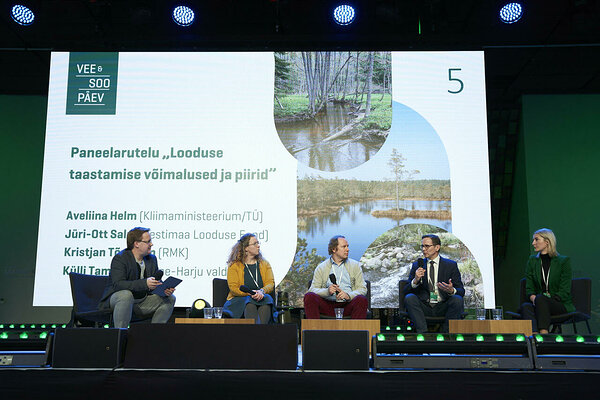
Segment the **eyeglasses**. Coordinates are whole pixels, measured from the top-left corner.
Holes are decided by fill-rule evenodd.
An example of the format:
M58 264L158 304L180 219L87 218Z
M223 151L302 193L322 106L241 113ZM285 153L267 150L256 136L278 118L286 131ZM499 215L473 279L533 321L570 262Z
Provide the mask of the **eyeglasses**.
M258 241L254 243L249 243L248 246L256 246L260 245L260 242Z
M420 248L425 249L429 249L427 248L431 247L435 245L426 245L424 244L420 246L422 247Z
M147 244L152 244L152 240L144 241L145 240L141 240L139 241Z

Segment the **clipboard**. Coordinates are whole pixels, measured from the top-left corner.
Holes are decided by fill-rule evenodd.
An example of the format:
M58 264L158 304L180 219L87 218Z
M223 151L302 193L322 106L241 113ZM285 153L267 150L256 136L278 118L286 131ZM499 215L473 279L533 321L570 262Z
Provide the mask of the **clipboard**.
M166 297L165 290L170 288L174 288L175 287L182 282L182 280L174 277L173 276L169 276L163 283L155 288L151 293L151 294L155 294L162 297Z

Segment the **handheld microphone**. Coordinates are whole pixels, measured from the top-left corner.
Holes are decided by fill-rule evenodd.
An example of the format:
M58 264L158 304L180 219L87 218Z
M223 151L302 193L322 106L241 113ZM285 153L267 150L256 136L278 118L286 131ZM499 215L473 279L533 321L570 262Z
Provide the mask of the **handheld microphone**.
M334 284L337 284L336 279L336 278L335 274L331 273L329 276L330 281Z
M427 269L427 265L425 263L423 258L418 258L417 262L418 266L418 268L424 268L425 270ZM421 282L421 280L420 280L418 284L422 283ZM426 271L425 274L426 276Z
M240 285L239 290L240 288L240 291L247 293L251 295L254 295L256 292L245 285Z
M331 273L329 276L330 281L331 281L333 285L337 284L336 278L335 274ZM339 294L339 291L336 291L336 295Z
M159 268L155 274L154 278L155 280L160 281L162 278L164 273L162 269L161 271Z

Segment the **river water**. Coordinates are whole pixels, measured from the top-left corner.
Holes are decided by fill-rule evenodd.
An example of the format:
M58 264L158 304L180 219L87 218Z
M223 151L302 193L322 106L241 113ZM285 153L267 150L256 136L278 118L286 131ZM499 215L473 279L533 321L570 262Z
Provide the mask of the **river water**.
M451 231L451 220L408 218L398 221L388 218L374 218L370 213L375 210L388 210L396 207L396 200L378 200L374 201L358 202L344 207L336 213L329 214L324 216L306 218L306 226L299 229L298 236L307 240L307 249L316 248L319 255L327 256L327 243L332 236L340 234L347 237L350 247L350 258L359 260L369 245L381 234L397 226L415 223L430 224L441 228L447 231ZM423 200L403 200L399 202L401 208L409 210L449 210L451 206L451 201Z
M339 138L325 142L321 142L327 137L339 131L345 126L351 123L356 117L351 114L351 107L347 105L329 103L325 109L316 115L314 119L286 122L276 122L276 126L280 139L288 151L301 163L315 169L332 172L350 169L362 164L375 155L385 140L371 140Z

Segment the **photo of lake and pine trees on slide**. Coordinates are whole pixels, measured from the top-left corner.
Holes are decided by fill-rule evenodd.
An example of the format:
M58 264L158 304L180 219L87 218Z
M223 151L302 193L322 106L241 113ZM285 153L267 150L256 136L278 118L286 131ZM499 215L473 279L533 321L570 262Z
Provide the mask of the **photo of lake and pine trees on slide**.
M398 308L398 281L408 277L412 263L422 255L420 251L421 235L436 234L442 239L441 256L457 260L466 292L465 308L483 307L483 282L477 262L467 247L452 233L451 186L448 158L442 141L432 126L418 113L403 104L392 101L391 52L275 52L275 79L274 116L276 128L283 145L298 161L297 202L298 224L297 251L292 265L276 290L287 293L290 307L303 307L303 298L316 266L328 257L327 244L332 236L342 234L349 240L351 258L360 260L365 278L371 281L372 308Z

